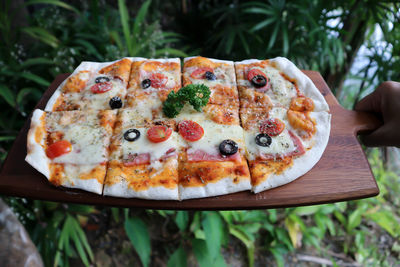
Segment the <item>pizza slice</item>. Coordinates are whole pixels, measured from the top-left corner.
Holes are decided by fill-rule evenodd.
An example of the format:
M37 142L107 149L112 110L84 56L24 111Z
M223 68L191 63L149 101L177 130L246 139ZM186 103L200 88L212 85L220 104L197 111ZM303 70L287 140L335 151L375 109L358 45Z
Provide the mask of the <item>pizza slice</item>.
M232 61L227 61L208 58L200 57L196 57L184 58L183 77L183 86L191 84L204 84L210 88L211 94L208 104L213 104L235 106L239 106L239 101L235 75L234 64Z
M108 158L108 149L117 111L106 110L102 111L74 111L44 112L37 109L33 114L27 141L27 155L25 160L41 173L45 175L50 182L54 185L81 189L99 194L102 193Z
M206 197L227 194L251 189L249 168L244 156L245 150L243 135L243 131L238 122L238 118L233 122L230 118L230 112L226 110L219 115L210 120L206 113L193 114L187 113L180 114L176 119L177 123L178 132L183 141L183 147L179 156L179 189L180 199L185 199ZM211 110L217 107L220 111L222 107L216 104L208 109ZM228 116L230 122L225 124L223 116Z
M178 187L178 157L179 141L178 134L174 131L175 127L175 121L168 121L138 122L133 116L135 114L126 109L119 112L110 148L110 161L108 166L104 189L104 195L122 197L132 197L148 199L168 199L179 200Z
M291 182L304 174L312 168L319 160L328 142L330 129L330 114L326 112L314 112L303 109L302 111L286 109L281 107L275 107L267 111L261 108L257 109L241 109L240 114L244 129L244 136L246 148L246 157L249 162L252 182L252 190L256 193Z
M142 59L144 58L135 60L132 64L132 66L126 100L126 108L137 110L139 115L142 120L148 120L166 118L162 112L162 103L167 99L168 95L171 91L178 91L181 87L181 67L179 58L163 59Z
M291 62L285 58L281 57L268 60L258 60L252 59L239 62L235 62L236 76L240 98L240 107L245 108L265 108L269 109L274 106L281 107L288 109L291 104L292 99L298 97L305 97L313 99L314 103L314 111L328 111L329 107L321 94L309 78L303 73Z
M90 62L82 62L78 67L58 88L48 102L45 109L47 111L83 110L102 110L117 109L122 107L125 98L131 65L131 59L125 58L117 61L104 63Z

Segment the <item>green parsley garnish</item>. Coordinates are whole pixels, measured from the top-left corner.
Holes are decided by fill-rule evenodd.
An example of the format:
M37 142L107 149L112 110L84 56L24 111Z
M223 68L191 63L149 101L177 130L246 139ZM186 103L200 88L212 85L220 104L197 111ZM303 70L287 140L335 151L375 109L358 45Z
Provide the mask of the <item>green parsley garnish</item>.
M184 106L185 102L189 102L193 107L197 111L201 112L203 107L207 104L211 93L210 89L204 84L191 84L181 88L176 94L173 90L170 92L167 99L163 104L163 111L166 116L172 118L176 117Z

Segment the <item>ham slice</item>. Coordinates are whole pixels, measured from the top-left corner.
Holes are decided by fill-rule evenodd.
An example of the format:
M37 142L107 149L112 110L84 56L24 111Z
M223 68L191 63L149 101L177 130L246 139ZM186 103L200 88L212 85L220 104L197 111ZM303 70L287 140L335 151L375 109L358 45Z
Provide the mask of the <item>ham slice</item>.
M240 154L238 152L232 155L228 156L224 156L218 153L219 154L209 154L202 150L198 150L192 151L188 150L187 155L187 161L190 162L212 161L231 161L240 162L241 160Z
M129 154L127 159L124 160L123 165L127 167L133 166L146 164L150 164L151 162L151 158L150 153L144 153L140 154ZM162 161L170 157L178 155L176 154L176 150L175 148L171 148L159 159L153 159L153 161L157 161L158 160Z
M262 160L266 160L281 159L287 157L291 157L300 156L306 153L303 145L301 141L298 136L296 136L293 132L289 130L289 134L294 144L295 148L293 151L285 154L262 154L258 157Z

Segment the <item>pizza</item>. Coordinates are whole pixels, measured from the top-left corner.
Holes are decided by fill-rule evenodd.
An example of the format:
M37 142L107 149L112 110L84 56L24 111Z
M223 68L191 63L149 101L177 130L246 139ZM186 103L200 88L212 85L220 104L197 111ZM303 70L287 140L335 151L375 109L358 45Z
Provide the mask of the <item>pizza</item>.
M288 183L302 176L318 162L323 153L329 138L331 117L327 103L312 81L287 59L280 57L268 60L247 60L236 62L207 58L198 56L184 59L182 66L179 58L165 59L128 58L106 63L83 62L57 89L46 105L45 111L35 110L32 116L28 139L28 150L26 161L45 176L53 185L81 189L106 196L163 200L181 200L215 196L250 190L256 193Z
M46 112L36 109L33 114L31 121L31 127L28 133L28 154L25 160L39 171L46 176L49 181L54 185L81 189L99 194L102 193L108 158L108 149L113 131L117 110L82 111L78 110L70 111Z

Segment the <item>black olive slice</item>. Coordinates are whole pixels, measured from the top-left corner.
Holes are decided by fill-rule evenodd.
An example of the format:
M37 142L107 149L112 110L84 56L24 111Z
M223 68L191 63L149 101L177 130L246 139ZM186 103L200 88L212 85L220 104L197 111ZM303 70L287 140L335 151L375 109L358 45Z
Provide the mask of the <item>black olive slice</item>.
M219 150L221 154L225 156L229 156L235 154L238 150L238 144L234 141L229 139L225 139L227 140L222 141L219 146Z
M151 86L151 81L150 79L146 79L142 81L141 84L142 88L145 89L146 89Z
M259 88L265 86L267 83L267 78L262 75L255 75L251 80L252 83L255 87Z
M257 145L265 147L269 147L272 142L272 138L267 134L263 133L260 133L255 137L255 141Z
M99 83L108 82L110 81L110 78L103 76L99 76L101 77L97 77L95 80L95 83Z
M137 140L140 136L140 131L136 129L131 129L127 130L124 134L124 139L130 142Z
M122 107L122 101L120 97L118 96L116 96L110 99L109 104L112 110L113 109L118 109Z
M216 77L213 72L208 71L206 72L205 73L205 77L206 79L211 81L216 80Z

